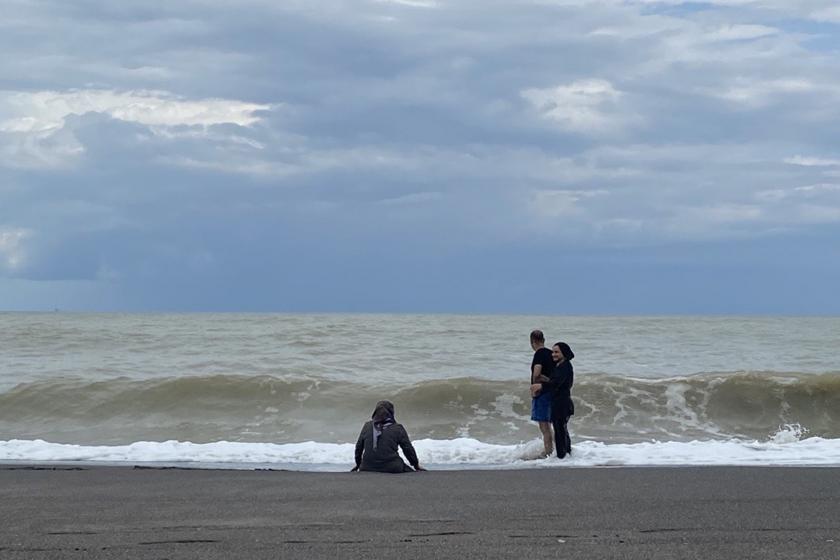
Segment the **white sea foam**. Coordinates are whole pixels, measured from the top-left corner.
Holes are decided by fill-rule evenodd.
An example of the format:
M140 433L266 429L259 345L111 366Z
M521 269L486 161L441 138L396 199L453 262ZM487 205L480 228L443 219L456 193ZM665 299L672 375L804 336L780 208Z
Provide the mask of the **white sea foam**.
M542 445L536 440L518 445L495 445L468 438L445 440L421 439L414 443L422 464L441 469L486 468L502 469L601 466L631 466L726 465L775 466L840 465L840 439L811 438L799 439L801 432L795 425L783 428L767 442L731 439L682 442L649 442L629 444L609 444L592 441L577 442L574 446L574 456L561 461L556 458L536 459ZM303 470L347 470L352 464L354 445L310 442L284 444L221 442L201 444L174 441L156 442L138 442L121 446L88 446L52 443L41 440L0 440L0 462L69 462L123 464L160 464L204 467L255 468L275 467Z

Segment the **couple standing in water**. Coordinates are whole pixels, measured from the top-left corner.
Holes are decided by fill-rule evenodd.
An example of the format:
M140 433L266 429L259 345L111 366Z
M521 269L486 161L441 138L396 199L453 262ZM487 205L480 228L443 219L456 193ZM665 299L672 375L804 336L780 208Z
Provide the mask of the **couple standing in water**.
M530 334L530 341L534 354L531 367L531 381L530 390L532 398L532 410L531 419L538 422L543 439L545 457L550 456L555 448L559 459L571 453L571 445L567 422L574 413L574 407L570 393L574 378L573 368L571 364L574 354L568 344L558 341L550 350L545 347L545 337L541 330L533 330Z

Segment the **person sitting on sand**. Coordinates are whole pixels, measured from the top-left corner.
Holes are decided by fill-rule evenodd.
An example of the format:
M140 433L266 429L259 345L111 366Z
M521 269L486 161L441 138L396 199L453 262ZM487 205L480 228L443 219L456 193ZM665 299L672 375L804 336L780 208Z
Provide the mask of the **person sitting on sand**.
M355 447L355 466L350 472L367 471L393 473L420 471L426 470L420 464L405 428L394 419L394 406L391 402L384 400L377 403L372 415L372 419L364 424ZM398 453L398 448L402 449L403 453L411 466L406 465Z
M574 380L574 373L571 361L575 356L569 345L563 342L557 342L552 348L552 357L556 365L550 377L541 376L536 383L531 386L531 395L551 394L551 420L554 431L555 444L558 458L564 458L567 454L571 454L570 436L568 430L568 423L570 416L574 414L574 406L570 393Z

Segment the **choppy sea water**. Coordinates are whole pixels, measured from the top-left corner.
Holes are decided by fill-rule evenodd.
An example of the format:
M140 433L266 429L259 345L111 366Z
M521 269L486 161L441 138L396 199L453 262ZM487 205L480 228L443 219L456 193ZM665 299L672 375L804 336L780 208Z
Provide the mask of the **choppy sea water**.
M674 317L577 317L402 315L127 314L0 313L0 462L69 461L341 470L351 467L354 441L377 399L391 399L414 441L422 462L441 468L510 468L570 465L673 465L677 464L840 465L840 318ZM545 330L549 343L563 339L574 349L576 415L571 422L574 452L572 460L531 460L540 450L536 427L530 420L528 332L535 327Z

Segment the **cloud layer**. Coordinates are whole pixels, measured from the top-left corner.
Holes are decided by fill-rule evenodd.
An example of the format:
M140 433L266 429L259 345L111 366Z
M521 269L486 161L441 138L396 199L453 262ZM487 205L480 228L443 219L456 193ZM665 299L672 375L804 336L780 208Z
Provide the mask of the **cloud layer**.
M191 0L160 8L132 0L114 3L15 0L0 27L0 181L0 289L0 307L10 308L265 309L640 312L840 312L823 304L840 269L833 241L840 230L840 75L837 8L829 1L536 0L514 3L489 0L340 0L297 2ZM571 302L534 303L531 292L551 293L559 287L576 294ZM519 277L535 259L548 261L536 286ZM789 277L791 265L825 281ZM730 292L710 288L713 277L729 280Z

